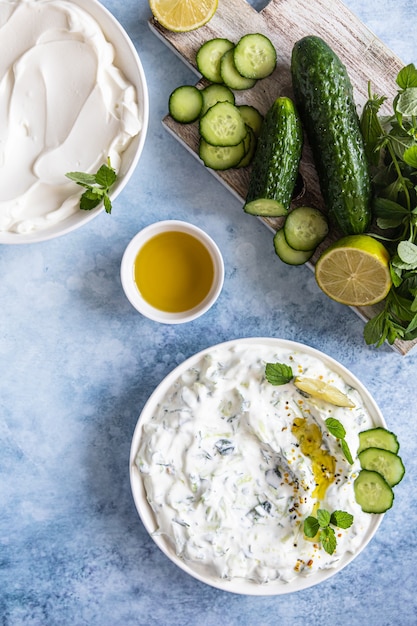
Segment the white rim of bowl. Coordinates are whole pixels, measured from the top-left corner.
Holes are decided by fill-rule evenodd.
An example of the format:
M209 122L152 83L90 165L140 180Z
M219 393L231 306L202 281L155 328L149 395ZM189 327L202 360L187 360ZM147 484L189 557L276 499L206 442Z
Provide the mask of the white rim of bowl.
M265 585L239 579L227 580L203 575L179 557L165 537L156 533L157 525L153 512L147 500L143 481L134 461L139 448L143 424L146 420L147 414L155 409L161 397L182 373L201 359L203 355L216 349L248 344L278 347L306 353L320 359L342 377L359 392L376 426L388 427L375 400L368 390L352 372L336 360L317 349L295 341L269 337L251 337L232 340L217 344L202 350L188 358L175 368L162 380L149 397L142 410L135 428L130 448L129 469L132 494L138 514L145 528L158 547L174 564L197 580L215 588L235 594L261 596L283 595L307 589L327 580L338 573L359 556L374 536L383 518L384 514L372 515L370 527L357 551L352 554L344 555L336 567L319 571L307 577L299 577L288 583L273 581Z
M179 220L164 220L151 224L143 229L130 241L123 255L120 272L122 285L127 298L135 309L144 316L153 321L166 324L179 324L189 322L198 318L208 311L214 304L220 295L224 282L224 264L222 255L216 243L205 231L191 223ZM174 231L187 233L195 237L206 247L213 261L214 271L213 283L209 292L202 302L191 309L177 313L170 313L159 310L152 306L141 296L134 279L134 261L141 247L154 236L161 233Z
M127 77L139 90L137 95L141 116L142 126L138 137L134 137L124 153L128 153L132 146L137 143L134 157L126 171L124 171L113 191L109 194L112 201L116 200L129 181L137 165L142 154L149 126L149 92L143 66L137 51L130 37L124 28L112 13L97 0L71 0L78 6L97 20L107 39L114 46L116 57L123 59L123 64L116 63ZM60 237L74 231L93 220L96 216L104 211L104 206L88 211L81 211L56 224L52 224L48 229L23 233L0 232L0 245L5 244L11 245L38 243ZM122 36L116 45L114 40L118 35ZM134 78L136 72L139 79L139 85ZM68 225L64 227L65 221L69 221Z

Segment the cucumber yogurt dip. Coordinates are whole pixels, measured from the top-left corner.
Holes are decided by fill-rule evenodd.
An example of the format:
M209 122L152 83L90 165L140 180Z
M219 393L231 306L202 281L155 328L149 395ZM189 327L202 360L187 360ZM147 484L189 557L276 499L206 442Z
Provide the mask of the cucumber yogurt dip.
M355 499L353 484L360 468L356 455L359 432L376 425L367 401L354 384L354 377L345 376L343 368L317 351L295 343L259 339L225 343L203 352L173 372L160 397L145 408L139 421L140 437L132 459L156 524L152 534L156 542L163 541L185 565L200 576L208 576L214 580L241 580L264 585L277 581L284 584L333 570L348 561L362 549L372 533L375 517L363 512ZM349 408L337 406L301 393L292 381L280 386L270 385L265 376L266 362L289 364L295 376L305 376L331 384L347 396L354 406ZM306 517L316 514L318 507L329 511L342 510L355 516L349 529L336 529L337 546L334 554L328 554L318 542L304 536L303 523ZM345 439L355 460L352 465L346 460L338 440L328 432L324 421L329 417L339 419L346 431Z

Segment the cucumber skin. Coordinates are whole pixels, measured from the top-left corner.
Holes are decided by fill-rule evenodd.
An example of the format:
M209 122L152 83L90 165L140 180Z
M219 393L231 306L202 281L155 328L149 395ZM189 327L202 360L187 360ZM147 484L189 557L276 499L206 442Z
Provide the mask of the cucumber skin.
M297 178L303 143L303 132L299 115L292 100L287 97L278 97L265 115L258 140L257 148L254 156L248 190L244 207L245 211L252 214L246 207L251 201L259 199L269 199L276 200L287 212L289 208Z
M361 133L359 119L353 97L353 89L346 68L336 54L321 38L311 35L301 39L293 47L291 62L291 72L295 99L313 154L323 196L331 218L336 222L343 234L361 234L368 229L371 219L371 185L363 138Z

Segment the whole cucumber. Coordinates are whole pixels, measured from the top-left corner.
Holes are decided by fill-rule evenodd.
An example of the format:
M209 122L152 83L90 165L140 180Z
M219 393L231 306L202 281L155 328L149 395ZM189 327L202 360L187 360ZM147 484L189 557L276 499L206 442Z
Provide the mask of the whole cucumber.
M289 209L297 177L303 142L303 133L300 118L292 100L284 95L276 99L268 111L263 121L253 161L250 179L244 209L249 214L261 216L276 217L286 215Z
M331 219L335 220L343 234L360 234L368 229L371 218L370 202L371 198L371 185L363 138L361 133L359 120L353 96L353 89L346 68L334 51L319 37L311 35L303 38L295 44L292 51L291 70L295 100L312 150L322 193Z

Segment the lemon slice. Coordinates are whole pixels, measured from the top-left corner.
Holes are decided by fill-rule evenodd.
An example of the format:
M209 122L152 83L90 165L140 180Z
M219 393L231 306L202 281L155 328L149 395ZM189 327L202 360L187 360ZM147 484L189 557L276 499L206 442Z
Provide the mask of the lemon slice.
M321 380L305 377L297 377L294 381L295 386L301 391L308 394L309 396L323 400L335 406L352 408L356 405L348 398L348 396L335 387Z
M199 28L208 22L214 15L218 6L218 0L149 0L149 5L154 17L162 26L171 31L178 32L187 32Z
M381 242L368 235L349 235L337 241L324 251L316 263L315 272L317 283L324 293L337 302L351 306L366 306L382 301L387 295L391 286L391 280L389 268L389 253Z

